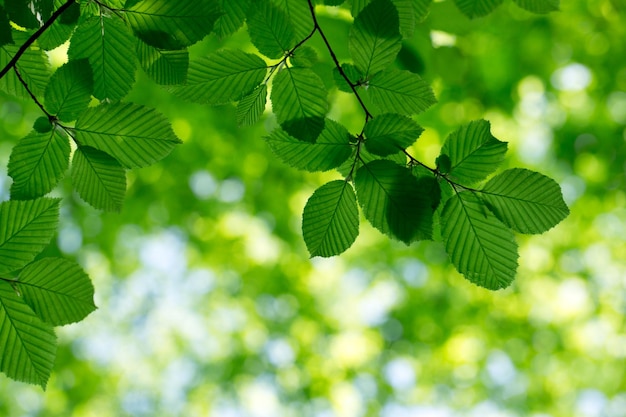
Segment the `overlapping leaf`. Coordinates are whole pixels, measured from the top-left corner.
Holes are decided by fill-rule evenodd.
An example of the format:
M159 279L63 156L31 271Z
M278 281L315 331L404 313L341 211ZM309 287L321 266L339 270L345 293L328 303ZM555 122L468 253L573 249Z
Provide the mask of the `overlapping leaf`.
M366 148L372 153L381 156L386 156L403 150L412 145L424 130L413 120L403 115L392 113L388 113L377 116L366 124L364 132L367 139L365 142Z
M221 0L221 8L223 13L217 20L214 25L214 30L218 37L223 38L236 32L243 24L245 20L247 12L250 7L252 0Z
M116 159L103 152L93 148L84 146L77 149L74 155L72 163L72 178L74 187L82 199L94 207L100 209L107 211L117 211L121 210L126 189L126 183L125 170Z
M294 29L290 20L285 12L270 2L265 1L254 5L252 15L247 19L248 31L252 42L262 54L270 58L280 58L295 45L295 39Z
M478 197L469 192L462 192L448 199L441 214L441 220L442 234L446 250L456 269L472 282L480 286L493 290L504 288L510 285L516 275L518 254L517 245L512 231L498 220L480 201Z
M22 78L26 83L33 94L40 97L44 92L50 76L49 64L47 58L43 50L32 48L28 48L22 55L16 65L17 70ZM9 71L5 76L0 79L0 90L17 97L25 99L30 99L30 95L23 86L16 75L15 71ZM19 47L27 40L27 36L25 32L13 31L14 44L7 44L0 47L0 68L4 68L15 55L18 51Z
M425 110L436 102L433 92L429 85L418 75L408 71L391 69L376 74L369 82L367 91L380 113L392 112L406 115L419 114Z
M457 6L461 12L470 18L481 17L486 15L490 13L494 10L501 4L503 0L454 0Z
M430 6L432 2L432 0L412 0L413 5L416 16L417 21L422 21L428 14Z
M58 19L54 21L52 25L39 36L36 43L44 50L51 50L63 44L69 39L77 24L81 13L81 7L79 3L75 2L70 5L65 10ZM65 4L65 0L54 0L54 8L58 9Z
M262 83L249 94L241 99L237 105L236 114L237 122L239 126L250 126L257 122L263 113L264 112L267 100L267 84Z
M539 173L519 168L504 171L491 179L484 187L482 197L496 217L514 230L521 233L543 233L556 225L568 215L569 210L563 199L559 185L552 179Z
M412 37L414 32L416 19L416 15L414 7L414 0L391 0L396 9L398 14L399 30L402 37L406 39Z
M57 116L61 121L71 121L76 119L79 113L88 107L94 87L92 70L87 59L81 59L80 60L70 61L58 68L51 78L45 92L45 102L47 110L52 114Z
M11 285L4 281L0 281L0 371L4 372L7 376L16 380L40 385L45 388L53 366L56 354L56 338L51 326L41 321L24 301L18 297Z
M167 119L161 114L152 109L131 103L118 103L106 104L90 108L78 118L75 129L77 141L84 146L90 146L111 155L127 168L144 167L152 164L167 156L180 141L175 135Z
M302 39L308 35L313 29L313 22L310 9L307 1L297 0L281 0L276 2L288 15L292 23L294 29L295 35L297 39Z
M58 221L60 199L41 198L36 200L16 201L7 201L0 204L0 274L9 273L20 269L33 260L50 241L55 234Z
M141 41L137 43L137 54L141 66L146 73L157 83L163 85L172 85L181 84L185 82L189 65L189 54L186 49L176 50L169 50L157 49Z
M559 10L560 4L560 0L512 0L520 7L532 12L537 13L546 13Z
M311 256L318 256L327 257L337 255L343 252L353 244L359 232L359 220L358 209L354 192L351 185L347 181L337 180L328 183L317 189L309 199L304 209L302 222L303 237Z
M0 46L5 46L3 45L9 44L13 42L12 30L10 22L5 8L0 4Z

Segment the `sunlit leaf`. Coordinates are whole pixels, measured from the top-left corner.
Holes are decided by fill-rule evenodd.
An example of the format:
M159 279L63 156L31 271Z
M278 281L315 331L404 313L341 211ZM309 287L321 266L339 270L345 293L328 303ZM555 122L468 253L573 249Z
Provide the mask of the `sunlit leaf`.
M393 69L381 72L375 75L369 82L367 91L375 105L379 108L379 113L391 112L409 115L421 113L436 102L434 95L430 86L416 74L405 70L397 70Z
M537 13L546 13L559 10L560 4L560 0L512 0L520 7L532 12Z
M295 36L293 26L286 13L276 6L269 2L260 2L253 7L252 15L248 18L247 23L251 41L262 54L270 58L280 58L295 45Z
M17 70L24 81L28 85L31 92L37 96L42 96L50 77L50 71L48 61L44 51L37 48L27 48L16 64ZM30 96L19 80L14 70L10 70L0 80L0 90L17 97L30 100ZM0 47L0 68L4 68L17 53L20 47L27 39L27 35L25 32L13 31L14 44L7 44Z
M298 48L290 58L292 65L296 67L310 67L314 65L318 60L317 54L316 50L305 45Z
M382 156L386 156L403 150L412 145L424 130L413 120L405 116L393 113L388 113L377 116L366 124L364 131L366 138L365 145L371 153Z
M470 18L481 17L486 15L490 13L494 10L501 4L503 0L454 0L457 6L461 12Z
M61 121L70 121L75 120L80 112L87 108L90 102L94 86L92 70L89 62L85 59L71 61L58 68L51 78L45 92L45 102L47 110L52 114L57 116Z
M169 50L157 49L141 41L137 43L137 54L141 66L146 73L157 83L163 85L170 85L181 84L185 82L189 65L189 54L186 49L178 50Z
M430 6L433 0L412 0L412 2L417 21L421 21L427 16L429 12Z
M82 199L94 207L100 209L107 211L117 211L121 210L126 189L126 183L125 170L116 159L103 152L93 148L84 146L77 149L74 154L72 162L72 179L74 187Z
M223 12L214 24L214 30L218 37L223 38L236 32L243 24L245 20L247 12L251 4L251 0L221 0L221 8Z
M267 84L263 83L249 94L241 99L238 104L236 112L237 122L239 126L249 126L254 124L259 120L265 109L267 98Z

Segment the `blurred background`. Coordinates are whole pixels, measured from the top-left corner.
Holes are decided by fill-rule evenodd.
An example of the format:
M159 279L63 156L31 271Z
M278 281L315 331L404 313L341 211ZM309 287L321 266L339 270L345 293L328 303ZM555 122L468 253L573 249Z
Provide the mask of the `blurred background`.
M253 128L237 128L233 106L214 108L180 102L141 74L128 100L154 107L168 116L184 144L157 166L128 172L128 197L120 214L103 214L80 202L67 178L55 192L63 197L60 233L48 253L77 259L95 282L97 310L80 323L56 329L61 347L47 391L0 377L0 416L76 416L363 417L626 417L626 186L626 4L621 0L562 0L562 11L545 16L528 14L507 0L489 17L468 21L449 0L434 3L430 15L403 48L397 65L419 73L433 85L439 103L416 119L427 129L411 151L431 167L447 134L460 125L479 118L489 119L494 136L510 144L506 166L523 166L549 175L560 183L572 215L543 236L518 236L521 257L518 276L511 288L493 293L472 285L452 268L440 242L422 242L409 247L388 240L363 220L356 244L339 258L309 259L300 231L301 212L312 191L337 173L305 174L288 167L274 157L261 138L276 124L270 115ZM41 115L35 105L0 96L0 190L5 201L11 184L5 170L12 145L30 131L33 121ZM349 60L345 41L350 22L335 8L320 9L320 22L342 61ZM358 134L364 117L351 96L334 90L330 117L342 121ZM211 37L193 48L194 55L248 43L244 29L225 41ZM324 55L315 70L332 84L329 58ZM58 66L63 50L50 57Z

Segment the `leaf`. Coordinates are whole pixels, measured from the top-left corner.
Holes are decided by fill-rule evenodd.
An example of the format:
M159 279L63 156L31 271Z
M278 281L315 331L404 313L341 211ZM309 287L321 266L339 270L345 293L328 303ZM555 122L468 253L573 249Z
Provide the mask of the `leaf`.
M388 113L377 116L369 121L365 126L364 132L366 137L365 146L372 153L381 156L386 156L403 150L412 145L424 130L413 120L405 116L393 113Z
M264 112L267 99L267 84L263 83L249 94L241 99L237 105L236 114L237 122L238 126L250 126L256 123Z
M375 75L368 83L368 93L374 103L381 112L387 112L398 113L406 115L419 114L437 102L429 85L420 78L417 74L404 70L397 70L393 69L381 72Z
M190 62L186 83L181 86L172 87L170 90L181 98L198 103L214 105L227 103L236 100L249 93L263 81L267 72L267 65L259 56L238 50L222 50L205 57Z
M157 83L161 85L172 85L181 84L185 82L189 65L189 54L186 49L176 50L164 50L155 48L141 41L137 42L137 55L141 66L148 76L149 76Z
M37 48L31 47L26 50L18 61L16 65L17 70L35 96L42 96L50 76L48 60L44 52ZM0 79L0 90L19 98L31 100L31 97L17 77L14 71L9 71L5 76ZM25 32L13 31L13 36L15 44L7 44L0 47L0 68L6 67L9 62L17 53L20 46L29 38Z
M448 136L441 150L441 154L445 154L450 158L451 164L449 175L454 178L469 185L483 180L490 174L496 170L503 160L507 149L507 144L498 140L491 135L489 122L485 120L479 120L471 122L455 131Z
M399 20L399 31L402 36L402 38L407 39L413 36L415 28L415 21L416 19L414 5L414 0L391 0L397 11Z
M420 238L429 238L432 232L432 212L429 199L421 190L417 180L408 169L388 160L375 160L359 168L355 177L355 185L359 204L362 208L365 216L372 225L383 233L400 240L407 245Z
M221 0L221 8L223 13L217 20L214 25L214 30L218 37L222 39L236 32L243 24L251 4L251 0Z
M560 0L513 0L518 6L522 8L531 12L544 14L550 12L559 10L560 4Z
M353 148L350 143L350 135L346 129L337 122L327 119L323 130L315 143L308 142L299 140L291 136L281 128L277 128L265 139L272 150L283 162L295 168L312 172L329 170L338 167L350 157Z
M146 43L156 48L179 50L191 45L199 41L212 31L215 22L221 14L218 2L214 0L209 1L185 0L147 0L137 2L127 9L125 15L135 34Z
M490 13L494 10L501 4L503 0L454 0L457 6L461 12L470 18L481 17L486 15Z
M290 19L297 39L303 39L312 31L314 27L310 9L307 1L299 0L281 0L278 5L286 12Z
M295 36L293 26L286 13L268 1L256 3L251 15L247 21L249 35L251 41L263 55L275 59L280 58L295 45Z
M513 233L482 205L478 197L469 192L462 192L447 200L441 215L442 234L446 251L457 270L461 273L470 281L482 287L493 290L504 288L510 285L514 279L517 267L518 251Z
M354 85L358 85L362 83L361 75L358 69L354 65L350 64L342 64L341 67L344 73L350 82ZM333 70L333 78L337 87L341 91L345 92L352 93L352 89L346 80L336 67Z
M349 49L355 65L364 76L372 75L388 67L394 60L401 47L402 38L399 29L399 19L397 10L390 0L373 0L356 16L349 35Z
M4 7L0 4L0 46L13 43L12 31L10 22L6 11Z
M94 289L90 279L80 266L74 262L60 258L45 258L30 264L23 269L16 284L24 302L31 308L40 319L54 326L58 326L76 322L81 320L96 309L93 299Z
M68 139L57 130L54 129L44 133L33 132L19 141L12 151L8 165L8 174L14 179L11 188L11 197L15 200L31 199L40 197L51 191L63 176L69 164L70 146Z
M4 372L7 376L16 380L39 385L45 388L53 367L56 354L56 338L51 326L41 321L27 305L17 295L9 283L0 280L0 371Z
M4 0L4 4L10 19L12 21L23 28L30 29L36 29L40 27L40 23L36 15L40 12L33 7L31 7L30 1L20 0ZM52 0L43 0L51 6ZM51 8L45 8L49 10ZM49 16L49 13L45 13Z
M355 195L351 185L345 180L334 180L317 189L306 203L303 213L302 227L304 240L311 256L317 256L328 257L340 254L346 250L354 243L359 232L359 221L358 210Z
M122 21L116 17L94 16L79 25L71 39L68 55L70 60L87 59L93 71L94 87L93 95L100 100L118 100L124 97L130 91L135 79L135 71L137 62L135 48L136 39Z
M32 261L50 241L56 232L58 220L60 199L41 198L36 200L16 201L7 201L0 204L0 274L10 273L23 267Z
M324 117L328 109L327 92L321 79L312 70L305 68L285 68L274 77L271 96L272 106L278 122L284 130L294 137L305 141L314 142L324 128Z
M293 66L298 67L303 67L308 68L314 65L318 60L317 54L316 50L308 46L304 45L299 47L298 47L290 58L290 62Z
M428 14L430 6L432 2L432 0L412 0L414 10L417 21L423 21L426 17Z
M45 102L47 110L52 114L57 116L61 121L71 121L76 119L79 113L86 109L90 103L94 85L92 70L87 59L81 59L80 60L70 61L58 68L51 78L45 92Z
M552 179L539 173L519 168L507 170L494 177L487 183L482 191L482 197L488 207L498 219L514 230L521 233L542 233L553 227L564 219L569 214L569 210L563 199L559 185Z
M47 51L54 49L66 42L74 31L80 17L81 12L79 3L74 2L64 11L58 19L53 22L51 26L42 33L37 40L37 44L43 49ZM65 0L54 0L54 5L56 10L65 4Z
M74 187L82 199L97 209L101 209L107 211L121 211L126 189L126 183L125 170L116 159L101 151L90 147L79 147L74 154L72 165L72 178Z
M132 103L117 103L109 104L105 103L84 112L77 121L75 129L77 142L82 145L90 146L111 155L127 168L135 168L148 166L160 160L169 154L176 144L182 143L175 135L167 119L161 114L152 109Z

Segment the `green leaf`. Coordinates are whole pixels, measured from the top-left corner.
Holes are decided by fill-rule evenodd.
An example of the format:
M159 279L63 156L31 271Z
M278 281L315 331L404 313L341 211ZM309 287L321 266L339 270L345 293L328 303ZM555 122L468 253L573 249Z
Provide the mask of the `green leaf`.
M36 43L43 49L47 51L54 49L66 42L70 37L74 30L78 22L80 15L80 5L77 3L72 3L61 15L58 19L54 21L52 25L39 36ZM65 2L64 0L55 0L54 2L55 10L62 6Z
M94 84L94 96L100 100L118 100L122 98L130 91L135 79L135 71L137 62L135 48L136 39L120 19L115 17L107 17L93 16L78 26L71 40L68 54L69 60L88 59L93 72Z
M441 154L445 154L450 158L451 164L449 175L457 180L469 185L483 180L490 174L496 170L503 160L507 149L507 144L498 140L491 135L489 122L485 120L479 120L471 122L455 131L448 136L441 150Z
M372 153L381 156L386 156L403 150L412 145L424 130L413 120L405 116L393 113L388 113L377 116L369 121L365 126L364 132L366 137L365 146Z
M175 135L167 119L161 114L152 109L132 103L117 103L109 104L105 103L97 107L90 108L77 119L75 130L78 143L98 149L112 156L127 168L145 167L160 160L169 154L176 144L182 143Z
M426 17L428 15L430 6L432 2L432 0L412 0L414 10L417 21L423 21Z
M212 31L215 22L221 14L218 2L214 0L209 1L185 0L145 0L137 2L130 7L126 9L126 17L136 35L147 44L160 49L169 49L180 50L199 41Z
M437 169L440 173L445 175L449 173L452 167L452 163L448 155L444 154L440 154L436 159L436 165Z
M42 96L49 79L50 75L48 60L43 50L32 47L27 49L18 61L16 67L21 76L35 96ZM14 71L9 71L4 77L0 79L0 90L17 97L24 99L31 100L31 97L17 77ZM25 32L13 31L13 35L15 44L8 44L0 47L0 68L4 68L17 53L20 46L26 41L28 36Z
M552 179L539 173L524 169L517 168L507 170L494 177L487 183L482 191L482 197L488 207L498 219L514 230L521 233L542 233L553 227L564 219L569 214L569 210L563 199L559 185Z
M250 126L254 124L259 120L265 109L267 98L267 84L263 83L249 94L241 99L237 105L236 114L237 122L239 126Z
M296 50L290 58L290 62L293 66L298 67L303 67L307 68L313 66L318 60L317 54L316 50L311 47L304 45L296 49Z
M10 22L6 11L4 7L0 4L0 46L13 43L12 31Z
M482 287L493 290L504 288L510 285L514 279L517 267L518 252L513 233L485 208L477 196L469 192L462 192L447 200L441 215L442 232L445 248L454 266L461 273L470 281Z
M356 17L369 3L372 0L352 0L351 3L352 3L351 12L352 16Z
M387 112L398 113L406 115L419 114L437 102L429 85L416 74L405 70L396 70L392 69L381 72L375 75L369 82L367 91L373 102L378 108L380 113Z
M263 55L275 59L280 58L295 45L295 36L293 26L286 13L271 3L267 2L260 2L254 7L251 15L247 21L249 35L251 41Z
M34 123L33 126L34 130L39 133L44 133L49 132L52 130L53 126L49 118L45 116L40 116L42 117L37 118Z
M116 159L101 151L90 147L79 147L74 154L72 165L72 178L74 187L82 199L97 209L101 209L107 211L121 211L126 189L126 183L125 170Z
M36 200L16 201L7 201L0 204L0 274L10 273L23 267L32 261L50 241L56 232L58 220L60 199L41 198Z
M4 372L7 376L16 380L39 385L45 388L53 367L56 354L56 338L51 326L41 321L35 314L14 291L10 284L4 281L0 281L0 371Z
M302 226L304 240L311 256L317 256L328 257L340 254L346 250L354 243L359 232L359 220L358 209L354 192L351 185L347 181L337 180L328 183L317 189L306 203L303 213Z
M457 6L461 12L470 18L481 17L486 15L490 13L494 10L501 4L503 0L454 0Z
M96 309L93 299L94 289L89 278L79 265L74 262L60 258L44 258L36 262L30 264L22 270L16 283L18 290L24 301L41 320L54 326L64 325L80 321Z
M324 128L324 117L328 109L327 92L321 79L312 70L305 68L285 68L274 77L271 97L273 110L277 117L278 123L292 136L305 141L314 142Z
M186 83L181 86L171 87L171 91L182 98L194 102L213 105L224 104L236 100L249 93L263 81L267 72L267 65L259 56L238 50L222 50L205 57L190 62Z
M357 85L362 82L361 75L359 71L354 65L350 64L342 64L341 67L344 73L353 85ZM337 87L341 91L345 92L352 93L352 89L346 80L336 67L333 70L333 78Z
M12 21L21 27L28 29L35 29L40 27L40 23L36 16L36 12L33 6L32 9L29 1L21 0L4 0L5 6L10 19ZM51 0L45 0L50 3L51 3Z
M20 200L37 198L46 194L52 190L63 176L69 164L70 146L69 139L54 129L44 133L32 132L27 136L21 139L12 150L8 166L8 174L14 179L11 188L11 199Z
M531 12L544 14L550 12L559 10L560 4L560 0L513 0L518 6Z
M296 139L280 128L275 129L265 140L276 155L285 163L295 168L312 172L329 170L338 167L350 157L352 150L349 132L340 124L331 120L326 119L323 130L315 143L308 142Z
M402 37L399 30L399 19L397 10L390 0L374 0L357 15L351 29L349 39L349 49L355 65L364 76L370 76L388 67L394 60L401 47Z
M303 39L312 31L314 27L310 9L307 1L299 0L275 0L276 4L287 13L291 21L297 39Z
M223 14L216 20L214 27L215 32L219 38L224 38L236 32L243 24L251 4L251 0L221 0L221 7Z
M81 112L87 108L91 100L91 95L94 87L92 70L87 59L82 59L74 61L70 61L58 68L51 78L45 92L45 102L47 110L52 114L57 116L61 121L71 121L76 119Z
M414 0L391 0L397 11L399 20L399 30L403 38L407 39L413 36L415 28L415 24L416 16L415 18Z
M408 169L388 160L376 160L359 168L355 177L355 183L358 201L363 210L365 216L372 225L383 233L400 240L407 245L416 240L422 238L430 237L432 230L432 212L429 199L420 188L417 179Z
M157 83L161 85L172 85L181 84L185 82L189 65L189 54L186 49L178 50L164 50L155 48L141 41L137 42L137 55L141 66L146 73Z

